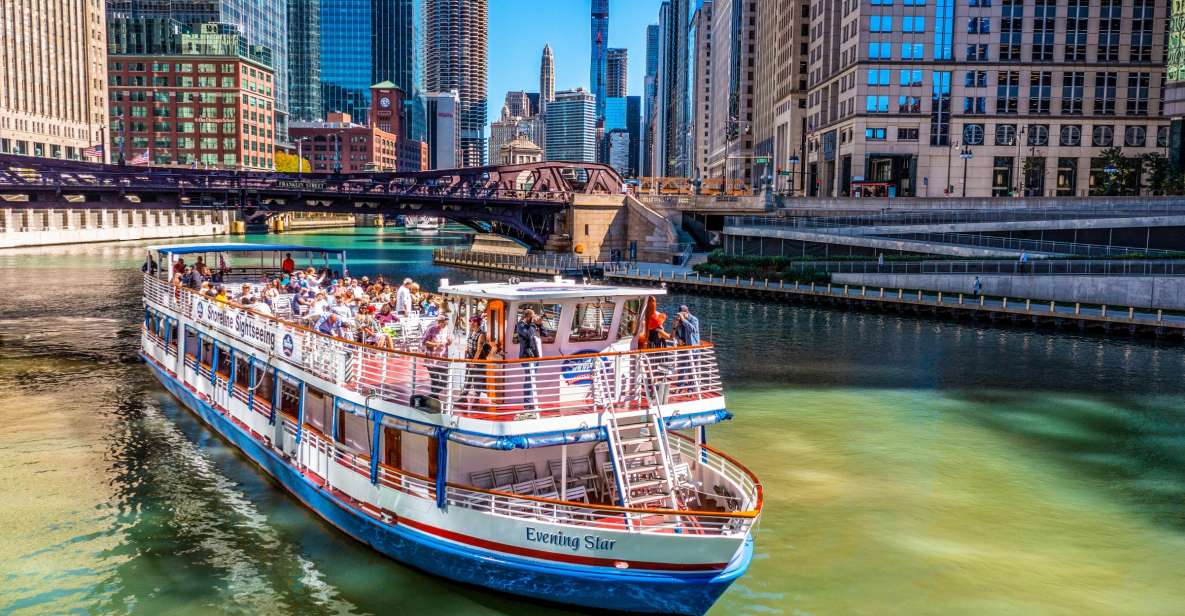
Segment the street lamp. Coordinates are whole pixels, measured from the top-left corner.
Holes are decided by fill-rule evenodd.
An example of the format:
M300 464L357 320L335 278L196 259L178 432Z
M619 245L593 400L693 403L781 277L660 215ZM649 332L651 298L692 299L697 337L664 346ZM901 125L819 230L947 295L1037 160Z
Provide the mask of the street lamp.
M790 187L790 196L794 197L796 193L796 179L797 167L801 161L797 150L789 157L788 162L791 166Z
M294 139L297 145L298 165L298 174L303 174L303 165L302 146L303 142L309 139L308 135L300 138Z
M960 153L960 157L963 161L962 197L966 197L967 191L967 169L969 160L973 157L973 153L969 146L964 145L964 146Z
M960 144L958 140L952 140L948 149L948 165L946 178L947 182L947 185L944 191L945 196L949 196L953 194L953 185L951 182L951 173L953 157L953 151L959 148Z

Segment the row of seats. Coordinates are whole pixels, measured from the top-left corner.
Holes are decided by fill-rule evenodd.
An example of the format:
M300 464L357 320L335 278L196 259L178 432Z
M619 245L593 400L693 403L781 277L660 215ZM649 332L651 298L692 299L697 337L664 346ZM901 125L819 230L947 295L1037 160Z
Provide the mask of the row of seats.
M555 499L560 498L559 479L564 471L561 460L548 460L548 476L539 477L534 463L525 463L469 473L470 484L480 489L492 490ZM588 503L590 496L599 497L601 492L597 483L597 476L593 474L590 460L586 457L569 457L567 471L568 483L565 496L569 501L582 500Z

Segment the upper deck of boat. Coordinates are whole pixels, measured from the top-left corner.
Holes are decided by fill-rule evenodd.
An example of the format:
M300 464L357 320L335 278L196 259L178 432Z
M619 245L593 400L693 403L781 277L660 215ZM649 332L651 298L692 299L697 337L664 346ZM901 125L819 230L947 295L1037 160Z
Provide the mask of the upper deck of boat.
M244 306L233 296L221 301L156 276L145 275L145 298L149 305L174 311L198 326L195 337L225 338L250 348L254 360L311 380L343 397L357 396L379 411L496 437L597 429L599 414L609 411L620 414L655 412L691 424L715 422L725 417L723 394L713 348L709 343L692 346L645 348L644 326L665 291L559 281L449 284L443 280L440 288L444 318L412 314L398 319L364 342L351 322L332 335L315 330L315 321L291 309L292 295L283 293L272 299L272 308ZM173 257L182 254L216 254L225 284L256 294L282 274L279 255L306 249L313 255L331 255L337 252L307 247L231 244L152 248L160 254L159 271L172 272ZM542 352L536 357L522 357L514 326L528 307L538 313ZM429 353L423 341L439 323L448 349ZM475 357L471 343L480 326L492 350L486 357ZM244 262L222 262L226 254L250 253ZM273 265L257 253L274 254Z

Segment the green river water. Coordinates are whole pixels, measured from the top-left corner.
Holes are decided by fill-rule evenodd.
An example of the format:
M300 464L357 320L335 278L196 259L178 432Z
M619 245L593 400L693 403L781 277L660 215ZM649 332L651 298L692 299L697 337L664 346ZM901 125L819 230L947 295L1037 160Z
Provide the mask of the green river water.
M669 304L689 303L718 346L734 420L711 430L711 441L754 469L768 496L751 569L718 603L711 614L1185 614L1185 353L1180 344L1115 339L729 300L675 296ZM379 556L318 520L170 398L137 360L142 243L0 251L0 614L559 614L572 612L433 578ZM413 239L400 231L346 230L250 239L348 247L354 272L414 276L435 286L436 278L471 279L477 275L431 266L430 249L462 240L459 234Z

